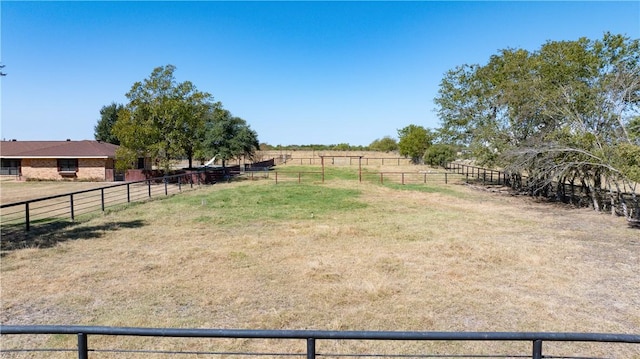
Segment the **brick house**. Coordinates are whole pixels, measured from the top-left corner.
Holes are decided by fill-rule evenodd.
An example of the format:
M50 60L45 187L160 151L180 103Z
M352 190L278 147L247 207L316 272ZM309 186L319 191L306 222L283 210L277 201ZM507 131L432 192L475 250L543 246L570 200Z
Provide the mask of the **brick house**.
M11 175L24 179L59 180L67 179L96 181L112 181L116 178L115 167L115 151L119 146L103 142L90 140L74 141L12 141L0 141L0 175Z

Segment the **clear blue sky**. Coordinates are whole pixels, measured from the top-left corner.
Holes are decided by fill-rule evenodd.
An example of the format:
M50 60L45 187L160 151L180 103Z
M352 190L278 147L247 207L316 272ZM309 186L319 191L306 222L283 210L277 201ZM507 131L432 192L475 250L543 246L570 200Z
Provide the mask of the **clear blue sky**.
M439 83L446 71L462 64L485 64L490 56L505 48L537 49L548 40L599 39L607 31L640 38L640 2L482 2L213 2L27 2L2 0L1 5L1 61L8 76L1 78L1 137L7 139L36 140L92 139L100 108L113 102L127 103L125 95L134 83L147 77L155 67L173 64L177 81L192 81L199 90L209 92L236 116L243 117L258 134L259 140L273 145L349 143L353 145L367 145L377 138L397 136L397 130L411 124L437 129L440 123L434 110Z

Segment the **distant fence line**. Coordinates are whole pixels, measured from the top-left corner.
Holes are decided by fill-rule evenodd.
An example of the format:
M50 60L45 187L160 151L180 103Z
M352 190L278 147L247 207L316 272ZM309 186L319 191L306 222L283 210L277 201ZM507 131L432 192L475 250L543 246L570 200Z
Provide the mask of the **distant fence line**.
M464 177L455 174L439 171L422 171L412 172L390 171L385 171L381 172L364 172L354 173L354 180L373 182L377 182L382 184L389 183L396 183L404 185L416 184L439 183L448 184L451 180L455 178L459 179ZM328 175L320 171L267 171L263 172L253 171L244 173L245 177L252 180L259 179L266 179L273 180L276 184L288 182L307 183L311 182L324 183Z
M245 356L297 357L311 359L319 357L373 357L396 358L514 358L524 358L541 359L547 357L575 357L574 353L569 351L569 356L543 355L543 343L556 342L589 342L639 345L640 335L626 334L593 333L515 332L405 332L383 331L333 331L311 330L248 330L214 329L136 328L82 326L25 326L3 325L0 329L0 335L72 335L77 337L77 346L73 348L8 348L4 345L0 353L66 352L76 352L79 359L89 359L89 353L154 354L178 354L232 356ZM299 340L306 342L306 350L297 350L293 352L253 352L240 350L231 352L221 350L201 351L102 348L89 345L89 336L163 337L182 338L238 339ZM449 354L421 352L409 354L372 352L367 354L361 351L344 353L336 352L324 352L317 349L318 341L391 341L416 342L439 341L474 342L530 342L531 346L527 353L520 351L516 353L484 354ZM371 344L366 347L375 352ZM554 352L559 352L557 347Z
M360 163L364 166L373 165L411 165L411 159L403 157L367 157L363 156ZM310 157L306 158L302 157L298 158L284 155L274 158L276 164L307 165L318 165L322 164L322 159L320 156L316 157ZM359 160L357 156L353 156L325 155L324 158L324 165L357 165Z

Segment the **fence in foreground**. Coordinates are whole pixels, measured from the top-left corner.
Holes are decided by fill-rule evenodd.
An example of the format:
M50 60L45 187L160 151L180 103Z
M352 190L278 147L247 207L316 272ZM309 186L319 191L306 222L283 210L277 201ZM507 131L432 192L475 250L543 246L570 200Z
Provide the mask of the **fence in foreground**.
M543 355L543 344L553 342L589 342L626 344L632 344L637 348L640 343L640 335L591 333L515 332L405 332L383 331L329 331L307 330L241 330L207 329L138 328L80 326L21 326L5 325L0 327L0 335L68 335L77 337L77 346L73 348L15 348L3 346L0 353L29 353L76 352L79 359L89 359L89 353L106 353L127 355L138 354L172 355L185 354L197 356L244 357L298 357L312 359L319 357L374 357L397 358L531 358L535 359L550 358L579 358L570 353ZM121 337L162 337L185 338L207 338L216 339L229 338L253 340L285 340L302 341L307 345L291 352L270 351L266 352L245 351L241 349L235 351L215 350L215 344L212 350L181 350L139 348L131 349L104 348L92 345L90 339L98 336ZM366 352L367 349L373 348L372 341L432 342L437 341L476 342L529 342L529 348L526 352L491 354L453 354L418 352L409 354ZM367 343L355 352L327 352L318 349L317 343L328 341L361 341ZM117 341L109 340L110 345L116 345ZM554 348L555 352L562 349Z

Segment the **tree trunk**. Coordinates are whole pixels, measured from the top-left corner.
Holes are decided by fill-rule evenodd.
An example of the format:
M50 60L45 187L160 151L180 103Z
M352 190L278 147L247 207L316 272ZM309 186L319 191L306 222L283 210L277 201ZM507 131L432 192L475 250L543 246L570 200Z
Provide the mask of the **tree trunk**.
M592 184L589 180L587 183L588 195L590 197L592 204L594 210L598 212L601 210L601 207L600 192L596 185Z
M193 150L190 149L186 151L187 153L186 152L188 159L188 168L191 169L194 167L192 165L193 161Z

